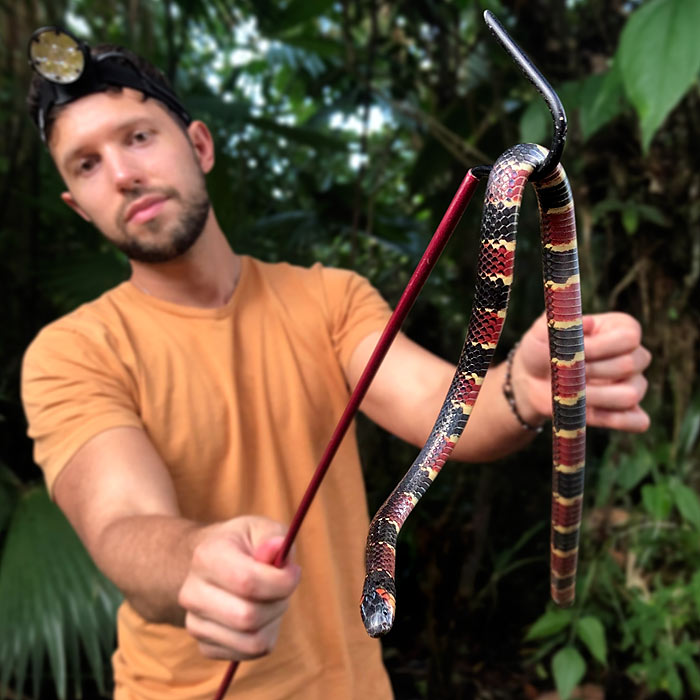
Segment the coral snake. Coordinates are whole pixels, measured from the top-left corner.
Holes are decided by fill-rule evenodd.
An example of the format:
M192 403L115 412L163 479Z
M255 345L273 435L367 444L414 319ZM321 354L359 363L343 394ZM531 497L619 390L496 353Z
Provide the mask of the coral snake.
M535 144L520 144L506 151L495 163L489 176L482 219L476 290L466 338L452 383L427 442L411 467L370 523L366 552L366 574L360 611L369 636L385 635L393 624L396 604L395 561L397 536L405 520L441 470L466 425L495 350L504 323L513 275L518 215L523 191L532 173L543 163L548 150ZM580 285L573 200L569 184L561 164L548 175L533 182L540 212L545 306L549 337L553 416L553 472L551 547L551 596L558 605L570 605L574 598L585 461L585 372Z
M483 18L493 35L544 99L551 113L554 131L550 150L531 144L516 145L497 160L490 173L482 222L482 239L475 299L465 343L453 381L430 437L413 465L371 522L366 553L366 576L361 605L363 619L370 636L384 635L393 625L395 606L395 546L399 530L417 502L439 472L465 426L494 351L504 321L513 268L516 228L521 196L528 178L534 183L541 214L546 309L549 331L553 396L553 483L551 553L551 590L554 601L560 605L572 604L574 597L583 486L585 447L585 375L579 277L573 202L566 175L559 164L566 138L567 120L561 101L552 87L488 9ZM273 563L282 566L336 452L378 368L435 263L461 217L486 166L469 170L423 255L354 390L311 479ZM213 700L222 700L236 672L238 661L230 662Z

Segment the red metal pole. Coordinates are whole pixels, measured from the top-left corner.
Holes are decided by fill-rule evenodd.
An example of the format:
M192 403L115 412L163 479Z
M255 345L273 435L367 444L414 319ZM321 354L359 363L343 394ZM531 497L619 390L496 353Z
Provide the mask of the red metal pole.
M407 285L358 382L339 421L293 518L286 536L273 562L278 568L283 566L305 516L338 448L350 425L378 369L429 275L459 222L480 179L469 170L452 200ZM232 661L223 678L214 700L222 700L240 662Z

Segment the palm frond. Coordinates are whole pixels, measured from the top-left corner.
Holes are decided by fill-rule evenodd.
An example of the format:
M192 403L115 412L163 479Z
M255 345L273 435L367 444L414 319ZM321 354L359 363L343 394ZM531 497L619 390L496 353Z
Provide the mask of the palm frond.
M47 682L46 671L50 672L57 695L62 700L69 696L78 698L81 693L81 652L86 659L100 692L107 693L108 678L107 659L114 645L115 613L120 597L118 591L98 571L75 533L59 510L49 499L43 486L31 486L20 495L9 521L0 558L0 657L3 661L0 670L0 699L6 697L10 688L13 694L23 694L28 675L31 679L32 695L36 699Z

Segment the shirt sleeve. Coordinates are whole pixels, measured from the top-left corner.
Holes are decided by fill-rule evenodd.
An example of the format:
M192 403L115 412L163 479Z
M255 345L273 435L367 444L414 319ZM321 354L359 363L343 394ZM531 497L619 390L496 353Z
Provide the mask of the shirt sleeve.
M367 279L352 271L324 267L324 281L330 324L332 342L342 367L347 370L352 355L358 344L372 332L383 330L391 316L392 311L381 295L370 283Z
M93 337L107 332L102 329L93 329L91 336L73 328L62 327L59 322L43 329L29 347L24 356L22 370L22 399L28 423L28 435L34 442L34 459L42 470L50 493L57 477L76 452L91 438L108 429L122 426L143 427L136 404L134 387L128 373L108 339Z

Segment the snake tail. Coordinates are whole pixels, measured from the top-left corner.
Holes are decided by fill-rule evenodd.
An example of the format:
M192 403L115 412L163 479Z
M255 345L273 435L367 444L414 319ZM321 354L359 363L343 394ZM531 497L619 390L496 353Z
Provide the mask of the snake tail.
M398 535L409 514L438 475L464 430L492 359L505 319L513 274L517 225L522 195L530 175L545 159L548 150L534 144L520 144L505 152L494 164L488 182L483 212L476 288L466 338L451 384L428 439L413 464L374 517L370 525L365 556L366 572L360 607L367 634L374 637L386 634L393 625L396 609L395 559ZM541 216L544 285L552 371L554 475L552 527L551 593L555 601L564 606L573 600L581 509L585 436L585 381L579 276L572 197L561 165L550 176L534 184Z

